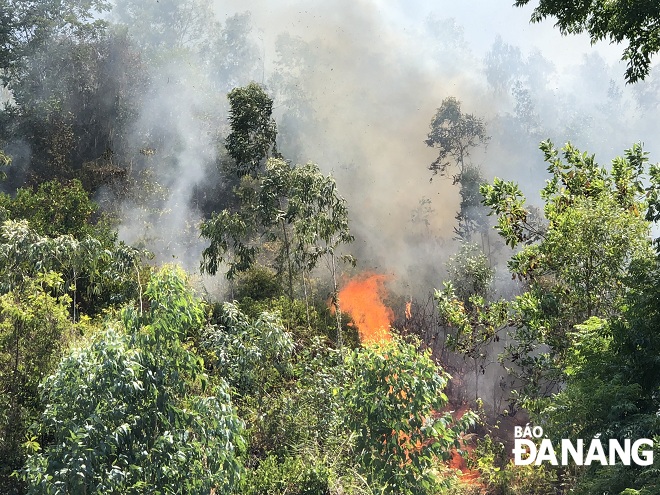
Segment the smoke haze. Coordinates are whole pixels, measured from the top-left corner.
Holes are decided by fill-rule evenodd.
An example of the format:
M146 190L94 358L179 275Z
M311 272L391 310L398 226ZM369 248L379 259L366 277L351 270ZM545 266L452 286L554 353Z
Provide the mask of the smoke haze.
M585 36L562 37L550 21L529 25L530 8L512 8L509 0L456 2L422 0L386 2L369 0L295 1L196 0L149 2L118 0L108 19L127 31L150 77L146 89L131 100L137 114L121 145L131 153L131 172L149 169L161 190L141 191L123 202L120 238L132 243L142 242L162 260L178 259L187 269L196 270L203 247L195 228L209 210L221 206L225 200L214 193L213 183L225 180L218 169L224 157L223 140L228 133L226 92L256 79L274 97L280 149L286 158L299 163L313 161L337 179L340 193L347 199L356 241L349 249L359 258L359 268L392 274L412 291L424 293L442 282L445 261L457 249L453 240L460 194L450 169L445 177L435 176L427 169L437 154L425 144L430 121L445 97L454 96L462 102L462 111L484 120L490 140L488 146L473 150L471 160L489 181L495 176L519 181L532 202L538 201L538 191L546 176L538 142L549 137L559 146L569 140L606 163L636 141L646 142L652 158L658 157L656 139L659 76L653 72L649 80L628 88L623 81L624 65L618 61L620 47L601 44L592 47Z

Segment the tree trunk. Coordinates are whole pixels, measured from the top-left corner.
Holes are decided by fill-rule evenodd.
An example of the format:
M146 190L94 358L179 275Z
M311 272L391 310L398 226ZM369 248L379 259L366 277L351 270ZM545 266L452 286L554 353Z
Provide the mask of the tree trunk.
M293 275L291 259L290 254L290 247L284 219L282 219L281 222L283 232L285 252L287 260L288 270L288 279L289 299L293 302Z
M341 349L343 345L342 341L341 318L341 312L338 287L336 273L336 262L335 258L334 253L331 253L331 261L333 284L333 300L335 307L335 312L337 327L337 344L339 349Z

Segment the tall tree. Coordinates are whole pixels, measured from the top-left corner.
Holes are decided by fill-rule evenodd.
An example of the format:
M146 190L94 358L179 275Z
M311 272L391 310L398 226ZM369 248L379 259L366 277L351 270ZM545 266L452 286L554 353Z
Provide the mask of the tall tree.
M348 213L345 201L338 193L334 179L321 173L318 165L311 163L294 167L278 156L276 146L277 128L272 116L273 101L258 84L252 83L246 87L233 89L229 94L231 131L225 145L235 164L233 172L242 178L241 186L237 189L239 204L235 211L227 209L215 214L201 225L201 236L210 240L210 244L202 253L201 270L211 274L216 274L220 263L229 262L228 279L251 267L256 260L260 250L254 237L264 235L271 240L277 240L281 248L276 259L278 274L287 276L288 296L292 301L294 296L293 283L295 275L302 270L305 295L307 288L303 277L317 266L319 260L325 257L333 275L335 297L337 292L337 261L341 259L350 261L350 257L341 256L336 251L339 245L353 241L348 225ZM342 333L338 321L338 336Z
M464 241L471 242L473 234L479 232L487 236L485 217L486 213L478 200L477 191L483 179L479 170L469 159L470 153L480 145L486 145L489 139L484 122L480 119L471 114L466 114L461 111L461 102L452 96L444 99L431 122L426 145L438 149L438 156L429 167L433 174L446 175L448 168L458 168L457 172L453 177L454 184L459 183L461 187L461 202L459 211L456 217L458 225L455 229L457 236Z
M277 125L272 117L273 101L258 83L251 83L247 86L234 89L228 93L230 107L229 116L231 131L227 137L225 146L230 156L236 162L234 171L238 176L249 175L255 175L262 170L266 159L271 156L277 156L276 138L277 134Z
M126 27L133 38L137 40L143 50L160 61L163 53L175 53L181 50L189 50L200 51L209 48L217 25L210 0L160 0L156 2L146 2L138 0L115 0L112 15L118 24Z
M287 276L289 298L293 299L293 280L298 271L303 270L309 273L323 257L327 257L336 281L336 262L343 257L335 252L338 247L353 240L348 225L348 213L344 199L339 195L333 177L323 175L316 164L310 163L303 166L292 166L281 159L270 159L256 184L243 190L241 196L242 208L234 213L224 210L201 225L201 236L210 240L212 244L203 251L202 270L212 274L216 273L220 262L229 261L228 277L233 278L236 274L249 268L256 260L259 248L252 240L255 235L265 235L280 242L281 250L277 258L278 272Z
M438 149L438 156L428 168L435 174L444 175L450 166L457 166L459 174L454 180L459 180L461 174L469 164L467 160L473 148L487 143L488 139L484 122L480 119L471 114L466 114L461 111L461 102L454 97L448 97L443 100L441 105L437 110L430 124L430 131L426 140L427 146Z
M106 0L1 0L0 5L0 67L4 83L10 85L20 74L27 56L48 43L52 38L60 36L71 36L78 39L92 39L104 28L105 24L97 15L110 9L110 3Z
M126 178L129 160L127 129L134 123L138 113L138 98L148 92L145 67L134 45L127 35L113 31L107 31L89 40L61 35L41 46L23 61L21 77L11 83L13 101L0 115L4 124L0 130L0 138L9 143L6 149L14 155L14 166L10 169L9 186L15 189L26 182L37 183L50 179L69 180L79 178L88 190L94 191L102 185L113 185ZM26 145L30 147L30 154L21 151Z

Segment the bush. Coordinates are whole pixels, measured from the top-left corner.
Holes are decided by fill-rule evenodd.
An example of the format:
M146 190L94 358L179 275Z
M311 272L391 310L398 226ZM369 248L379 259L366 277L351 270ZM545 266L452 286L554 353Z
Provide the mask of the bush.
M447 460L452 447L459 447L459 435L474 422L475 415L468 412L456 423L448 412L436 419L437 415L449 401L443 391L449 376L440 370L430 358L430 351L420 355L415 346L394 338L391 342L375 344L355 351L348 356L349 377L344 395L350 428L356 436L356 461L366 475L370 484L383 487L383 493L400 495L426 493L437 488L439 480L433 469L439 458Z

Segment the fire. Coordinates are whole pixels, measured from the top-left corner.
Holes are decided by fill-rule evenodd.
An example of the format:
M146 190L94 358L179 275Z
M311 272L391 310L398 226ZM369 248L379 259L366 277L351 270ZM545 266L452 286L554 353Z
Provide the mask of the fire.
M352 279L339 293L339 297L342 310L350 314L358 330L361 342L366 343L392 340L389 330L394 317L393 311L383 303L383 297L387 294L384 285L387 278L385 275L373 274Z
M460 473L459 477L462 483L475 486L479 486L484 487L480 479L481 474L478 470L469 468L466 457L471 456L474 448L467 440L474 435L466 435L459 440L461 449L463 452L463 456L456 448L452 448L447 466L456 470ZM469 409L468 404L464 404L459 409L451 412L452 417L457 420L461 418Z

